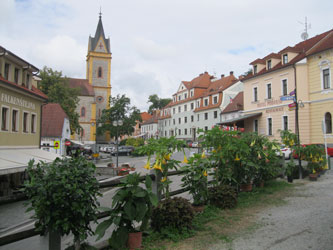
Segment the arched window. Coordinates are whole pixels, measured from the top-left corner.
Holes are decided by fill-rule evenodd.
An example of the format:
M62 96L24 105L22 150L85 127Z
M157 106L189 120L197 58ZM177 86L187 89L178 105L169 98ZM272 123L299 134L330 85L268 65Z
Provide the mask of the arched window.
M326 134L328 134L332 133L332 117L330 112L327 112L325 115L325 120L326 130Z
M85 131L82 127L81 132L81 136L82 138L85 134Z
M98 67L98 78L102 78L102 67Z
M81 117L85 117L86 110L85 107L82 107L81 110Z

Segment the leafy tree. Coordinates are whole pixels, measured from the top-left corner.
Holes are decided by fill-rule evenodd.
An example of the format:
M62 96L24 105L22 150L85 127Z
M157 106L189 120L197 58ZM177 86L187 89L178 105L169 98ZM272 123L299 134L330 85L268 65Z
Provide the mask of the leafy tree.
M150 95L148 98L148 102L146 103L152 103L149 107L149 108L148 112L151 113L156 109L161 109L171 102L173 100L169 98L159 98L155 93L154 95Z
M47 95L50 103L59 103L69 118L71 130L72 135L75 132L80 133L81 128L79 124L79 115L76 111L77 106L79 101L78 97L80 93L80 90L75 88L70 88L68 82L66 78L62 77L62 72L54 71L52 69L45 66L40 72L40 76L42 80L38 83L38 87L41 91Z
M134 126L136 125L136 121L142 121L139 108L138 110L135 106L130 106L130 99L124 95L118 95L115 97L110 97L110 105L111 107L102 111L102 115L98 122L102 124L102 126L98 128L97 133L102 134L108 131L111 137L116 137L118 129L118 135L131 135L134 131ZM120 120L123 122L123 125L117 127L113 125L113 121L117 121Z

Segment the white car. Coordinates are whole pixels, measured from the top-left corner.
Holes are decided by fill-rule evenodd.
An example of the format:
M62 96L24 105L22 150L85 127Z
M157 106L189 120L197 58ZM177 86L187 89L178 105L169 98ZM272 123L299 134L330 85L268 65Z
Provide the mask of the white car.
M290 159L290 158L292 152L290 148L286 147L284 146L286 145L282 145L280 151L281 149L281 153L284 154L285 159ZM277 155L280 156L280 152L278 150Z
M197 148L199 145L199 143L197 142L193 142L192 144L192 148Z

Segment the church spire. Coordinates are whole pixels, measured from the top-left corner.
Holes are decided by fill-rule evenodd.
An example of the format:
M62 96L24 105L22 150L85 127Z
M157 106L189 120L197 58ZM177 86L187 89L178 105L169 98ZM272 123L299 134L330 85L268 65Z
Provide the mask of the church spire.
M110 53L110 40L105 38L104 30L102 22L102 15L101 8L100 8L98 25L94 37L89 37L89 51L94 51ZM104 51L100 48L105 45L106 47ZM101 44L101 39L102 41L102 45Z

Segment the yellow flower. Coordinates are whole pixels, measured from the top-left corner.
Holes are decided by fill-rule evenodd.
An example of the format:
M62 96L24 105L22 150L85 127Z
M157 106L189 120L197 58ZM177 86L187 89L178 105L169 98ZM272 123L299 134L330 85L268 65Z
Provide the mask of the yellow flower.
M314 158L313 157L311 153L310 155L310 159Z
M164 158L162 161L162 164L167 164L166 160Z
M214 149L211 151L214 153L218 152Z
M149 170L150 168L150 162L149 159L144 167L145 169Z
M184 159L182 163L183 163L187 164L188 162L186 155L184 155Z
M240 159L237 154L236 157L234 160L236 161L240 161Z
M317 173L316 172L313 168L313 174Z
M203 173L204 176L207 176L208 175L206 169Z
M205 152L202 152L201 158L206 158Z
M222 149L221 145L219 145L218 150L220 151Z
M170 160L171 154L172 153L165 155L164 158L166 160Z
M294 140L291 140L290 142L290 146L293 146L294 144Z
M328 164L326 164L324 168L324 169L328 169Z
M153 168L157 170L163 171L162 170L161 164L159 164L156 162Z
M251 147L254 146L255 142L255 140L251 142L253 143L250 144Z
M165 182L167 179L167 177L163 177L165 178L162 178L161 182Z
M258 154L258 159L261 159L262 158L259 152Z

